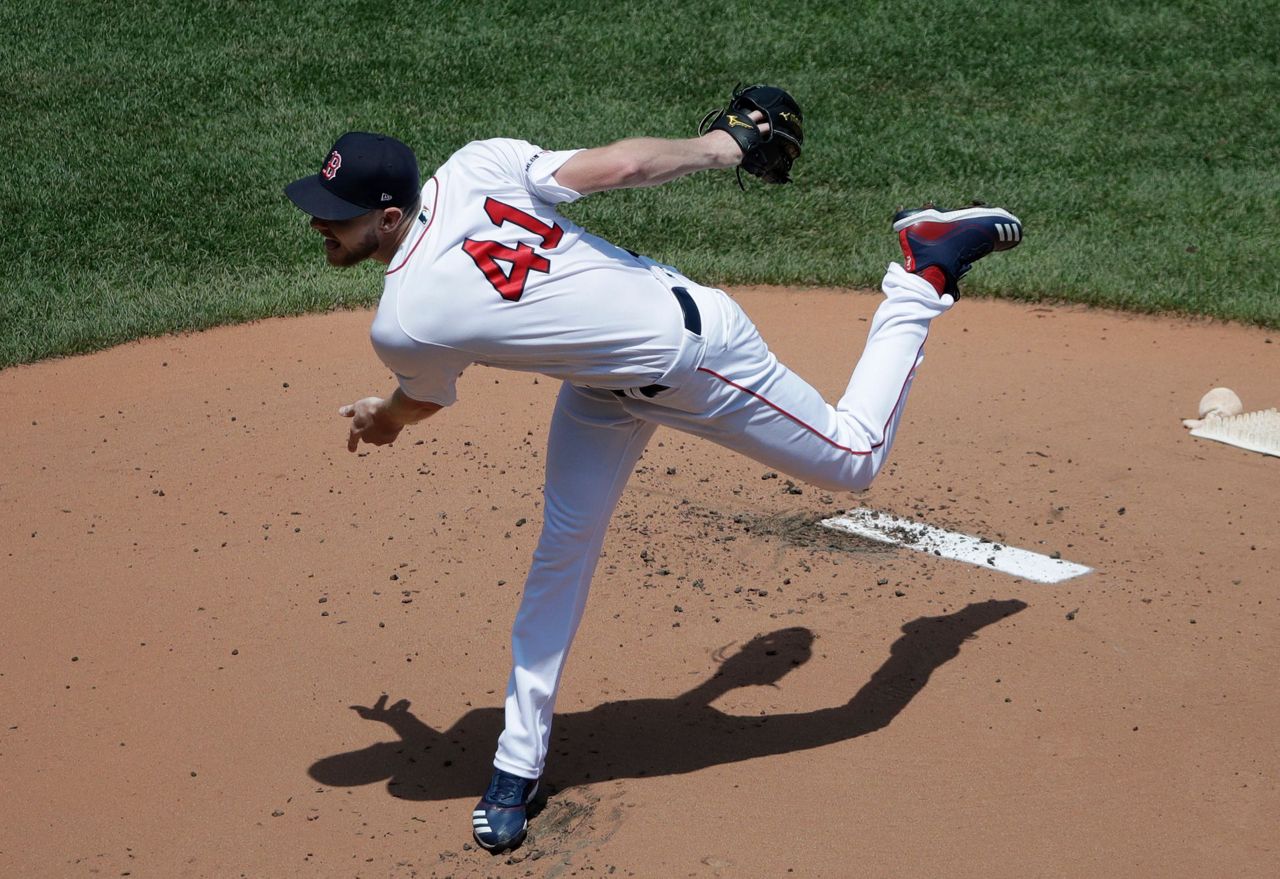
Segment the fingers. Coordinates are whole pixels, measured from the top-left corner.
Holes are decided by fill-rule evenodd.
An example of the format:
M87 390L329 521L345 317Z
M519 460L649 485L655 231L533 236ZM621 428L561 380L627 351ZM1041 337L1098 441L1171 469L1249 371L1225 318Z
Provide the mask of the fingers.
M349 452L356 453L362 432L367 428L370 419L366 416L358 416L359 406L366 401L362 400L355 403L341 406L338 410L339 416L353 419L349 432L347 447Z
M767 135L770 130L770 126L766 120L765 114L759 110L753 110L748 114L748 118L755 124L762 135Z
M386 401L376 397L368 397L351 404L340 406L337 412L340 416L352 419L349 431L347 445L349 452L356 452L361 441L374 445L386 445L395 439L394 434L387 438L387 426L379 416Z
M361 438L364 431L368 425L368 418L356 417L352 422L349 431L347 447L349 452L356 452Z
M360 399L354 403L341 406L338 411L339 415L345 417L352 417L359 411L363 409L367 410L371 408L375 409L385 402L380 398L372 396Z

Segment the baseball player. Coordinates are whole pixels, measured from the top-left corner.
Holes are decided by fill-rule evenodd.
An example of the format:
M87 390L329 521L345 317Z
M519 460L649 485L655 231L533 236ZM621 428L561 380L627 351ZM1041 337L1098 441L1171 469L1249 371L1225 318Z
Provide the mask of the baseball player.
M736 167L771 183L785 183L804 140L800 107L781 89L757 86L735 92L728 106L704 120L700 136L688 139L633 138L590 149L555 151L510 138L472 142L454 153L421 188L414 152L394 138L356 131L335 142L318 173L287 185L285 192L310 218L332 266L350 266L369 258L386 264L384 290L370 331L374 349L398 381L388 398L366 397L338 410L350 423L348 447L391 444L404 429L455 403L457 376L473 363L539 373L562 380L549 431L543 525L512 631L512 665L491 783L472 813L474 839L487 850L502 851L517 846L527 833L527 810L544 769L556 694L613 509L649 438L660 424L708 439L778 470L830 490L858 491L868 487L887 459L932 321L954 305L959 278L983 255L1015 247L1023 237L1019 219L1003 209L979 207L950 211L930 207L900 212L893 223L905 260L889 265L866 343L843 395L832 405L772 355L749 318L729 296L664 265L593 235L558 213L557 205L609 189L656 185L697 171Z

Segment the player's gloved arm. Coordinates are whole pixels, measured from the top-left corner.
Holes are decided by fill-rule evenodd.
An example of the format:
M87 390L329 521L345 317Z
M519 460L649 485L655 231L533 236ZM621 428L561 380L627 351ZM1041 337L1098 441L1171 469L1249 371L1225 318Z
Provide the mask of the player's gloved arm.
M339 415L352 419L348 439L348 451L355 452L360 441L375 445L387 445L395 440L406 425L416 423L434 414L443 407L437 404L412 400L397 388L389 398L368 397L351 404L340 407Z
M612 189L654 186L698 171L734 167L744 159L742 149L731 135L721 130L712 130L702 136L688 139L630 138L604 146L580 151L567 161L553 175L559 184L584 195Z

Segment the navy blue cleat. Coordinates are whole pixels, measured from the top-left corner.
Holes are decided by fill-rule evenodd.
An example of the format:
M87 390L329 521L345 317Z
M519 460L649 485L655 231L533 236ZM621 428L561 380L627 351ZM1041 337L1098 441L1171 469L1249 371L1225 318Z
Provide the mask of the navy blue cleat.
M1009 250L1021 243L1023 232L1021 221L1006 210L981 205L955 210L948 210L927 206L899 211L894 217L893 230L898 233L907 271L918 274L935 265L946 276L945 292L959 298L957 282L972 266L974 262L995 251Z
M525 837L527 830L527 807L536 794L539 781L516 776L496 768L488 789L473 811L473 834L478 844L486 850L497 853L518 847Z

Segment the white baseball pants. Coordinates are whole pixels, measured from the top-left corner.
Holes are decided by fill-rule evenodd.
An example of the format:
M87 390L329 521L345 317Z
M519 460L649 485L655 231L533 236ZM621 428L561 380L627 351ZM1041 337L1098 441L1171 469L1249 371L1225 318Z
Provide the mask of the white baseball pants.
M659 424L706 438L789 475L827 489L855 491L868 487L888 456L931 322L954 303L950 296L939 297L930 283L892 263L881 285L886 296L873 317L866 345L843 395L834 407L770 353L750 319L725 293L679 278L699 308L706 347L701 363L672 388L651 399L620 397L609 391L562 385L550 427L546 463L544 523L512 631L513 664L505 704L505 724L494 761L496 767L525 778L540 778L545 764L557 689L571 643L580 622L611 514L646 444Z

